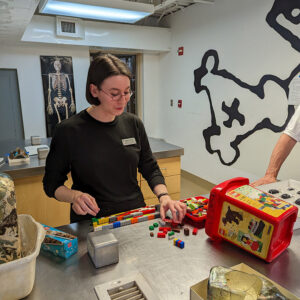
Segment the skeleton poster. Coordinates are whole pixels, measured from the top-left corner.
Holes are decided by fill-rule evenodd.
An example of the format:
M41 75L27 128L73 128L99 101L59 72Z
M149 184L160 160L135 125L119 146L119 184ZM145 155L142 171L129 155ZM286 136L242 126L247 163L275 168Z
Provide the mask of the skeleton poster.
M75 99L73 75L72 61L72 57L62 56L40 56L41 64L41 69L43 88L45 107L45 115L46 123L47 137L52 137L56 124L61 122L63 120L69 118L76 113Z

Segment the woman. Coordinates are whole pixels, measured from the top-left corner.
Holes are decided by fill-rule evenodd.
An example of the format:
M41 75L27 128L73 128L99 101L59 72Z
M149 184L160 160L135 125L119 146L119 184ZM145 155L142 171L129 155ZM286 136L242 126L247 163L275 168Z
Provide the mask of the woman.
M137 168L147 181L150 187L158 198L161 204L161 218L165 219L165 212L170 208L174 221L181 222L186 212L185 204L172 200L168 194L163 176L152 154L143 124L139 118L132 114L123 112L132 94L130 87L131 74L126 64L113 55L108 54L100 56L94 59L89 68L86 89L86 97L91 106L87 109L57 125L46 162L45 175L43 180L45 193L50 197L54 197L60 201L71 203L71 223L91 218L93 216L101 217L145 206L144 199L137 181ZM70 171L73 182L72 189L67 188L64 184Z

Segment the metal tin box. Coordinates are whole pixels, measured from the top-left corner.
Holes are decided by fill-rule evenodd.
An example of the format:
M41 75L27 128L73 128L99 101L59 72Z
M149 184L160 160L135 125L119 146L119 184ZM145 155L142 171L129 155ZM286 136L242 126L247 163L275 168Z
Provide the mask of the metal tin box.
M115 237L112 232L105 230L101 230L103 231L89 232L87 238L87 248L90 256L96 268L98 268L119 262L119 256L118 241Z
M41 138L38 136L31 136L31 145L40 145L41 143Z
M49 152L49 148L47 147L39 147L37 150L39 160L40 159L46 159L47 156Z

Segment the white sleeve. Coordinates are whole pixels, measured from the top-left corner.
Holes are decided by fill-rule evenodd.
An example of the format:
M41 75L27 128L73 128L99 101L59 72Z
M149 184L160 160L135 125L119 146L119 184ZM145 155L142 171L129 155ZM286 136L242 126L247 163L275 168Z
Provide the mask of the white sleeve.
M284 133L288 135L298 142L300 141L300 106L298 106L294 114L288 124L284 132Z

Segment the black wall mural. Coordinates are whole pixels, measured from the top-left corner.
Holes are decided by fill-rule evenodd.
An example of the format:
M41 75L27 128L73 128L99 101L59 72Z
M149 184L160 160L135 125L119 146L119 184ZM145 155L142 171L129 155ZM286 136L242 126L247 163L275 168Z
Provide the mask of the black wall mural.
M232 126L232 122L235 120L237 120L241 126L245 124L245 116L238 111L238 110L240 103L238 99L236 97L232 103L231 107L227 106L223 100L222 106L222 110L227 114L228 114L228 120L224 121L223 123L225 127L231 128Z
M212 99L211 92L208 86L204 83L206 76L212 76L221 77L232 82L241 88L253 93L253 98L258 98L262 101L266 100L265 89L266 84L271 82L275 84L278 89L283 89L287 98L289 91L289 85L291 81L300 71L300 64L296 66L289 76L285 79L269 74L263 76L257 85L251 85L243 81L225 69L219 69L219 56L216 50L210 49L204 55L200 67L194 70L194 85L196 93L205 93L209 102L211 118L211 125L207 128L203 130L203 134L207 151L212 154L216 152L222 164L229 166L235 163L238 159L240 155L239 145L244 140L257 131L265 128L277 132L283 131L294 112L294 106L288 106L287 116L285 122L281 126L277 125L268 117L264 118L253 127L248 130L246 125L248 120L252 118L251 114L247 117L239 111L240 102L237 95L234 96L231 106L226 105L225 101L222 101L222 111L228 115L228 119L222 123L227 128L231 128L234 120L238 122L241 127L245 126L242 134L237 134L233 141L229 141L231 147L234 151L234 156L229 160L224 158L224 153L219 149L213 149L211 142L213 137L222 135L221 121L218 121L216 117L215 106L219 105L215 99ZM275 0L272 8L266 18L269 25L275 29L280 35L290 42L293 48L300 52L300 39L276 21L278 15L283 14L286 19L296 24L300 23L300 16L295 17L295 14L300 12L300 0Z
M300 52L300 38L294 33L292 29L287 28L282 24L280 22L281 18L279 17L284 17L288 21L295 25L300 25L300 0L275 0L272 8L268 14L266 18L267 23L275 30L286 40L289 42L294 49Z

